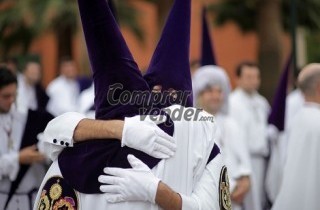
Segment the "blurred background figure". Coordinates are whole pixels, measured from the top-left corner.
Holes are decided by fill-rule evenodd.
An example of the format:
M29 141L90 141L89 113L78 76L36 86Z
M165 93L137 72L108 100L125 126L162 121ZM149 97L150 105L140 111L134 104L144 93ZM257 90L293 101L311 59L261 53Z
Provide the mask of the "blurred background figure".
M44 128L52 116L32 112L26 113L21 113L12 105L14 104L17 92L17 79L13 72L6 68L2 67L0 69L0 140L1 138L0 147L0 209L6 209L5 206L10 210L21 209L31 210L32 202L37 191L36 191L45 173L45 169L43 165L38 163L43 163L46 157L38 151L36 146L37 140L36 135L44 130Z
M17 59L16 59L13 57L9 57L5 59L4 62L6 65L6 67L16 75L19 73L18 67L18 63Z
M281 183L282 185L283 172L288 144L288 129L289 125L294 117L303 106L304 100L301 90L298 88L294 90L288 94L290 89L295 86L296 81L292 84L291 79L293 74L298 76L296 72L292 72L293 68L292 64L293 58L292 54L291 54L282 72L274 97L271 110L268 121L269 124L268 129L268 136L270 147L270 154L268 160L268 167L266 175L266 188L268 199L269 209L275 201L280 189ZM294 80L296 80L296 76L295 75Z
M94 85L92 82L92 85L88 88L86 90L82 91L79 97L79 112L83 113L87 117L91 119L95 119L95 114L94 97Z
M229 79L225 71L217 66L212 65L199 68L194 75L193 79L194 97L196 101L196 106L203 109L216 117L216 121L218 129L215 139L222 152L223 158L228 170L230 181L230 189L233 209L240 209L247 194L250 189L250 177L252 172L249 154L242 132L237 124L228 114L228 98L231 91L231 87Z
M47 93L50 98L48 105L48 111L55 116L57 116L66 112L74 111L78 111L78 99L80 92L80 88L77 80L78 74L78 70L76 64L73 60L69 59L64 59L60 64L60 76L54 80L48 85L47 89Z
M303 106L305 102L305 100L302 92L299 87L297 79L298 75L299 72L295 71L297 72L293 72L294 76L294 86L298 86L290 92L287 96L286 103L285 122L285 128L287 129L291 123L294 117Z
M299 88L297 88L291 92L287 97L287 103L286 101L287 106L286 111L286 127L290 127L289 126L294 118L294 117L299 111L303 106L305 101L304 98L303 94Z
M26 113L29 109L34 110L46 110L46 108L49 98L41 84L42 73L41 66L38 62L30 61L26 63L26 64L22 72L18 77L18 88L17 103L17 107L20 112Z
M260 86L260 70L256 64L249 62L242 62L236 70L237 79L237 87L230 96L230 114L236 121L240 127L241 131L244 133L245 145L249 151L252 167L253 168L252 181L253 188L250 192L251 194L245 201L245 210L261 210L266 204L266 194L264 185L265 181L265 176L267 164L266 159L269 153L269 148L267 134L267 129L268 125L267 121L270 109L269 105L266 99L257 92Z
M303 106L293 119L288 129L288 146L287 157L284 169L283 180L279 194L273 207L274 210L290 209L294 210L307 209L318 209L320 205L319 199L320 191L320 182L319 178L320 170L320 158L319 154L320 144L320 132L319 128L320 122L320 63L307 65L299 75L298 82L300 88L305 98L305 103Z

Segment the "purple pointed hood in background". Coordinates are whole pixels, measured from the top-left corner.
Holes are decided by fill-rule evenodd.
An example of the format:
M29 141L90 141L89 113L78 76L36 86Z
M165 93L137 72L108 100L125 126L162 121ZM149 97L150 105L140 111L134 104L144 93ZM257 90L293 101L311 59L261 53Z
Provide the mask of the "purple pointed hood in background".
M210 32L207 22L206 17L206 10L207 9L203 8L202 15L202 44L201 59L200 64L201 66L212 65L217 65L217 64L213 47L211 39Z
M292 60L292 56L291 54L288 60L286 65L279 82L273 102L271 112L269 116L268 122L276 127L279 131L284 131L285 121L286 101L288 85L289 77L291 68Z

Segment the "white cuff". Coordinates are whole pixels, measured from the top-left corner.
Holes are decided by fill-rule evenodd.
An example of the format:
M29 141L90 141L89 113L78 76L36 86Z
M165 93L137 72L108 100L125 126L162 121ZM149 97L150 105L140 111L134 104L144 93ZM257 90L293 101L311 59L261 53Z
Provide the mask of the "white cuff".
M188 196L182 195L184 194L178 194L181 196L182 202L182 210L199 210L200 208L197 201L196 201L194 197Z
M57 117L49 122L44 132L38 135L37 137L39 141L38 145L39 151L46 155L50 159L54 162L65 147L72 147L74 143L73 136L76 127L81 120L85 118L85 115L79 113L73 112L69 112Z
M236 179L240 178L244 176L250 176L252 175L252 171L250 169L243 167L239 169L238 170L235 174L234 177Z
M46 155L46 157L50 159L50 160L54 162L55 161L59 158L58 157L62 151L63 151L64 147L57 145L51 144L53 143L43 142L44 150L42 151L41 152Z
M78 125L81 120L86 118L85 115L79 113L73 112L68 112L56 118L49 122L43 134L43 138L41 138L42 141L62 147L72 147L74 142L73 137L76 126Z

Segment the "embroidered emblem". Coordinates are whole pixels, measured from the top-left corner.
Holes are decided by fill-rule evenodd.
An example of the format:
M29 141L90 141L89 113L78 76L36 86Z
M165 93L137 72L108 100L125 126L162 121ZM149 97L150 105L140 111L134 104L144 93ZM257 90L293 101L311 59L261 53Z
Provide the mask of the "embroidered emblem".
M50 197L52 200L56 200L61 197L62 192L62 188L59 183L60 181L61 180L57 180L57 183L52 185L50 189L50 194L49 192Z
M50 206L50 204L48 196L46 194L46 190L43 190L41 194L41 195L37 209L40 210L49 210Z
M224 165L221 171L219 187L219 201L220 209L223 210L229 210L233 209L231 207L230 188L228 175L227 170L227 169Z
M54 204L53 209L54 210L74 210L75 202L74 204L74 199L73 199L69 197L65 197L64 199L61 199Z
M78 198L76 192L66 183L62 177L53 177L48 180L47 181L42 190L41 195L39 201L37 205L37 210L77 210L79 209Z

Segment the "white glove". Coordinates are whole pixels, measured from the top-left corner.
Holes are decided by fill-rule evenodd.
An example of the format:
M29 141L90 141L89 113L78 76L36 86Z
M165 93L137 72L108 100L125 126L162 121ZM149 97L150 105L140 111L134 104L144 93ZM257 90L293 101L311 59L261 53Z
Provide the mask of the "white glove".
M127 146L136 149L156 158L164 159L170 157L174 155L176 150L176 145L173 137L172 137L159 128L157 125L166 122L166 117L162 115L158 115L156 120L152 120L151 116L147 116L142 122L141 116L137 116L129 118L125 118L121 144L122 147Z
M115 203L127 201L148 201L155 204L155 199L157 191L158 185L161 180L155 177L148 166L134 156L132 155L128 155L128 161L132 167L131 169L113 168L105 168L103 172L109 175L101 175L98 179L101 184L109 184L107 185L101 185L100 190L105 193L105 197L108 203Z

